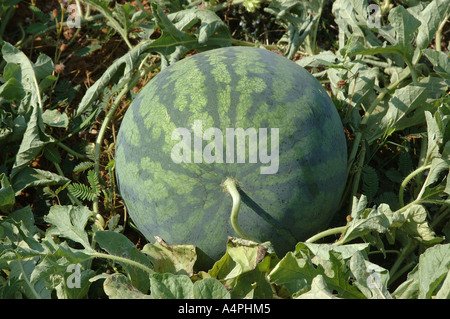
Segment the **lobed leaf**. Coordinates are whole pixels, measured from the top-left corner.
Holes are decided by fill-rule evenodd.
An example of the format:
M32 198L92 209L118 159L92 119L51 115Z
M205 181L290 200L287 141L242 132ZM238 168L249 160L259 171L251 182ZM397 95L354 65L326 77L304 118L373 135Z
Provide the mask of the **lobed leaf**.
M69 239L82 245L86 250L91 250L91 246L85 229L88 219L92 215L88 208L84 206L80 207L74 206L52 206L48 214L44 218L44 220L52 225L46 233L53 235L57 235Z

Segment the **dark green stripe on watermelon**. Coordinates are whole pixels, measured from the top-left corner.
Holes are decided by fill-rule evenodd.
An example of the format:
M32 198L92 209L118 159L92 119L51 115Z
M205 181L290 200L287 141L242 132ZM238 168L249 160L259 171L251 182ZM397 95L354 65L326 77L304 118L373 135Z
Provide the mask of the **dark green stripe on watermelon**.
M149 240L158 235L170 244L194 244L215 260L224 253L227 236L236 236L228 220L232 204L230 196L224 192L221 183L228 177L235 177L246 195L277 223L272 224L244 203L239 214L239 225L253 239L259 241L271 241L280 254L294 247L296 241L303 240L326 226L336 209L343 191L346 167L346 145L341 122L333 104L324 89L308 72L293 62L267 50L244 47L230 47L204 52L184 59L160 72L141 92L131 105L124 118L118 135L116 153L116 169L122 197L135 224ZM270 138L270 128L279 128L279 168L275 175L260 174L260 167L268 164L250 163L247 155L245 163L174 163L171 158L172 147L179 142L171 140L173 130L180 127L192 129L195 120L202 120L203 130L212 127L218 128L225 134L227 128L267 128ZM279 236L280 231L296 236ZM208 141L203 141L204 148Z

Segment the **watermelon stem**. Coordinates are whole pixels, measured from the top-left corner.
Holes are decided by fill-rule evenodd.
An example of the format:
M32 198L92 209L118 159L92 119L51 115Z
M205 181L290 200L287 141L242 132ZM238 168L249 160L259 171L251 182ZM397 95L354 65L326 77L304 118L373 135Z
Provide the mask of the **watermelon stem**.
M89 254L95 258L100 258L112 260L123 264L127 264L134 267L138 268L148 273L149 274L155 274L154 270L139 262L124 257L118 256L111 254L102 253L98 252L94 252Z
M325 230L311 237L304 242L308 243L312 243L318 241L318 240L328 236L339 234L343 234L345 231L347 227L348 226L340 226L342 227L337 227Z
M226 192L227 192L231 195L233 202L230 218L231 224L234 230L240 237L244 239L251 240L240 227L238 223L238 217L241 201L241 197L238 190L237 185L237 180L233 178L229 177L222 184Z

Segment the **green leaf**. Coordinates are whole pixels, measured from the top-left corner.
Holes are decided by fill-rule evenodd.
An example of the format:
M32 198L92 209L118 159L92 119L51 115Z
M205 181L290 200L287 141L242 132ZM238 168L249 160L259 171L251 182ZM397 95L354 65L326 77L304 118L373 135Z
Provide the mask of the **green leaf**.
M238 276L243 273L250 271L256 268L259 262L265 257L268 250L268 247L249 240L246 240L238 238L230 237L227 243L227 247L225 255L218 261L217 261L209 272L210 275L215 278L227 280Z
M42 280L47 283L48 288L55 288L62 283L63 278L68 266L68 265L65 261L57 260L56 256L50 255L42 256L39 262L34 269L30 277L31 284L37 283Z
M229 238L227 245L227 251L230 256L236 263L239 268L239 272L244 272L249 271L255 268L260 261L264 258L267 252L267 248L255 242L238 238Z
M390 227L398 227L402 226L406 219L405 215L398 211L393 212L388 204L384 203L383 203L379 205L378 210L384 214L388 219L390 224Z
M14 130L13 114L3 109L0 109L0 145L6 142L10 142L10 138Z
M419 287L418 272L418 265L416 265L416 266L413 270L408 273L407 278L402 284L400 284L392 294L392 296L396 299L416 299L418 296Z
M75 264L84 263L92 258L93 251L84 249L77 249L70 247L67 241L65 241L60 244L56 246L56 250L54 251L54 255L58 258L64 259L65 263L66 261L65 267L71 264ZM46 236L46 239L49 239L49 236Z
M386 108L378 114L371 117L367 133L368 139L372 142L386 134L392 134L393 132L403 130L423 123L425 118L424 113L432 107L427 101L429 90L427 90L426 86L420 85L417 86L410 84L397 90L396 90L389 100Z
M95 271L89 269L85 269L80 267L79 273L73 273L70 269L66 268L61 279L61 283L55 287L56 293L58 299L79 299L86 298L91 284L90 279L95 275ZM75 279L71 278L74 276L79 276ZM69 282L72 286L67 286ZM77 268L81 265L76 265ZM73 271L78 271L77 269Z
M92 103L100 97L105 87L109 85L113 78L119 77L120 79L117 84L120 87L129 81L133 75L135 70L146 54L152 41L143 41L120 58L114 61L96 82L87 90L79 104L76 113L77 116L81 115Z
M0 174L0 210L4 213L8 213L14 205L15 203L15 194L13 189L10 184L8 179L4 173Z
M39 81L52 73L53 69L53 62L47 55L40 55L34 65L23 52L18 49L7 42L4 42L2 50L3 59L8 63L12 63L20 65L21 72L20 73L20 83L22 84L25 91L30 93L31 96L30 105L39 107L42 112L43 107L39 85Z
M164 59L168 59L171 64L179 59L182 55L190 50L197 49L203 50L223 46L227 46L231 45L231 37L227 25L216 15L212 11L192 9L170 15L170 19L160 7L152 3L152 12L159 27L162 29L163 33L158 39L143 41L137 45L123 56L112 63L99 79L88 89L77 108L77 116L84 112L88 106L92 104L102 93L105 87L109 85L113 78L117 78L121 74L118 84L119 88L130 80L136 69L149 52L158 52L162 54ZM109 17L108 20L112 20L116 21L111 15L111 11L96 1L87 1L103 12L104 10ZM191 27L198 22L202 22L197 29L198 37L194 34L185 32L182 29ZM121 29L120 25L116 25L117 29Z
M230 290L231 298L271 298L273 294L271 287L266 277L272 267L272 263L278 261L278 259L269 244L270 243L259 244L252 241L232 237L228 239L227 250L224 256L214 264L214 266L207 273L212 277L221 280Z
M435 297L437 299L450 299L450 270L449 270L446 275L445 279Z
M375 98L376 94L374 88L378 81L378 73L376 69L368 67L358 63L354 65L351 70L352 74L356 74L355 78L349 81L348 92L352 92L353 95L347 98L348 102L352 104L356 112L361 104L364 108L368 108L371 102ZM354 125L356 128L359 124L357 121Z
M389 11L388 19L392 27L388 30L378 29L378 31L384 38L388 40L390 44L384 43L381 45L380 41L374 37L372 32L368 31L364 32L357 27L357 23L352 19L349 20L348 16L353 16L348 13L346 23L352 23L353 30L359 30L357 34L363 37L369 38L369 41L365 41L364 44L356 41L351 43L346 51L349 56L353 56L361 54L364 55L389 54L397 54L408 62L412 61L414 50L411 43L411 38L421 23L401 5L395 7ZM344 48L343 43L342 36L340 33L340 49ZM352 7L348 2L347 7L347 11ZM395 40L391 34L393 31L395 34ZM343 23L339 24L340 30L343 26ZM361 25L368 24L367 23L359 23ZM363 5L367 6L366 1ZM356 8L356 4L352 5Z
M363 213L362 207L366 200L365 196L363 194L359 201L354 200L354 202L351 215L352 219L347 226L339 241L343 243L350 241L358 237L360 237L371 232L382 233L386 232L390 225L389 220L382 210L378 209L371 209L366 217Z
M443 173L445 173L444 177L448 175L449 167L449 161L447 161L441 158L433 158L432 162L431 163L431 167L423 187L428 187L432 188L436 187L436 183L441 179Z
M434 117L431 112L425 111L425 115L427 127L427 136L428 142L427 153L426 155L428 159L432 159L440 156L440 146L443 142L443 134L445 129L445 125L443 125L444 121L443 121L439 112L435 112Z
M107 18L107 24L117 31L122 37L130 48L131 46L128 39L128 30L126 29L126 25L128 25L128 21L120 21L116 20L115 17L120 10L120 5L116 4L119 7L115 14L108 8L109 2L98 0L85 0L86 3L94 8L100 12L103 16ZM124 27L120 22L126 23ZM122 9L122 13L124 13L123 11ZM119 16L121 15L119 12Z
M134 6L129 3L125 2L127 3L123 4L116 3L113 11L112 14L118 21L120 21L123 27L125 32L129 32L131 25L131 18L136 9Z
M425 252L420 255L418 265L409 273L406 281L397 288L393 295L397 298L432 298L440 288L445 290L441 294L448 294L447 289L448 283L442 284L447 280L450 267L450 244L445 244L441 245L436 245L427 249Z
M363 298L363 294L354 286L351 283L351 273L342 255L330 249L328 259L314 260L315 263L322 266L323 270L318 266L319 273L323 275L328 287L336 291L338 297L347 298L354 298L359 299Z
M14 78L9 78L5 83L0 86L0 96L6 100L8 101L21 100L25 95L26 94L21 83L16 79Z
M42 112L37 104L33 107L33 111L29 120L27 124L26 130L23 136L18 153L16 155L16 159L12 169L10 176L12 180L16 174L23 169L38 155L42 148L44 146L49 143L51 138L46 134L43 125L42 116Z
M322 275L317 275L312 281L311 286L311 290L296 297L296 299L340 299L332 294L330 290L328 288L324 279Z
M152 4L152 9L155 19L156 22L163 32L165 32L173 37L178 39L182 39L185 35L183 31L179 30L170 20L161 8L156 4Z
M314 41L317 31L317 26L323 10L324 1L309 2L295 1L280 1L271 1L268 7L263 10L275 16L275 22L280 25L281 28L287 30L285 35L281 38L280 42L287 42L285 51L285 55L288 59L292 59L299 48L308 37L309 37L308 41ZM315 51L315 42L311 48L311 43L307 43L305 46L309 52Z
M265 299L273 297L273 290L267 278L267 276L271 269L274 256L268 255L259 263L255 269L243 273L229 280L224 281L224 284L230 289L231 299Z
M400 229L416 239L426 242L432 242L437 239L434 232L430 227L426 219L427 215L426 209L421 205L411 205L403 214L405 218L405 222Z
M271 283L284 286L293 297L298 296L310 290L314 278L318 275L322 275L326 283L328 288L337 291L338 297L347 298L365 298L355 287L350 284L350 272L341 254L332 250L328 250L328 256L324 259L315 256L313 260L306 256L295 256L292 252L288 252L284 258L275 266L268 276Z
M219 279L225 279L230 272L231 274L233 270L236 266L236 264L233 260L229 255L228 253L225 253L223 257L214 263L213 267L208 271L208 273L211 277ZM237 273L236 276L238 275Z
M389 274L387 270L364 259L361 253L357 252L351 257L350 264L350 269L356 281L354 283L358 288L369 299L392 299L392 297L388 291L387 286L389 278Z
M66 128L68 125L69 121L68 117L66 113L61 113L57 110L46 110L42 115L43 123L53 127L57 127Z
M207 10L193 9L181 11L171 15L168 17L158 5L152 3L152 11L154 15L157 26L162 29L162 35L151 44L152 50L161 53L166 60L171 64L178 60L180 57L190 50L197 49L203 50L231 45L231 36L225 23L214 13ZM195 34L184 32L187 29L200 22L202 22L197 32L198 38Z
M189 245L168 245L163 241L157 237L157 242L154 244L147 244L142 248L142 252L152 257L154 261L154 268L156 272L163 273L184 274L190 276L192 276L194 272L193 268L197 258L195 246Z
M369 247L369 243L343 245L323 244L301 242L297 244L295 251L298 252L305 247L314 255L324 260L328 259L330 250L339 253L343 259L348 259L352 257L356 252L361 252L365 250Z
M158 274L156 273L150 276L151 296L155 299L194 299L194 293L193 284L188 276L184 275L176 275L168 273L164 274Z
M0 243L3 243L3 248L0 252L0 262L7 262L36 257L46 253L48 251L48 247L43 245L35 236L37 232L37 228L34 224L34 218L30 206L25 206L27 207L15 211L8 216L1 224L2 231L2 236L0 239Z
M143 293L131 285L130 279L124 275L119 273L109 275L103 274L95 277L90 280L93 281L100 279L105 278L103 285L104 290L110 299L151 299L152 297Z
M434 37L442 21L446 18L448 18L448 14L450 10L448 0L433 0L427 5L425 9L421 11L418 17L421 22L416 39L417 48L424 49L430 44Z
M28 187L56 185L63 185L69 182L70 180L64 177L51 172L33 168L29 167L25 167L19 172L14 175L11 180L12 186L17 196L22 190Z
M96 174L94 170L89 170L87 174L87 178L91 189L97 196L99 195L101 191L101 187L100 183L98 179L98 175Z
M282 285L289 291L290 295L303 293L308 291L313 278L318 274L317 270L309 259L301 258L296 258L293 252L288 252L274 268L268 276L271 284Z
M90 168L94 165L94 163L89 161L84 161L86 162L82 162L76 165L73 170L74 173L78 173L86 170Z
M400 5L390 10L389 14L388 19L392 26L395 31L396 35L397 44L403 49L403 55L411 60L414 50L411 43L411 38L420 25L420 21L418 20L404 8L404 7Z
M102 46L98 44L94 44L96 45L89 45L84 47L78 51L73 55L77 56L86 56L93 52L102 48Z
M295 62L305 68L308 67L330 66L336 64L338 58L333 52L328 50L320 53L316 55L313 55L305 57Z
M421 51L423 52L423 54L429 59L433 66L435 71L440 75L447 79L450 79L450 59L444 52L440 52L430 49L425 49Z
M342 0L338 0L333 2L332 13L335 17L336 22L339 28L339 33L338 37L339 41L339 50L345 48L346 44L346 38L349 38L351 36L357 38L365 38L364 26L367 26L367 1Z
M403 50L402 46L396 45L387 45L386 42L383 46L379 46L368 48L358 42L359 43L351 43L347 51L346 51L349 56L364 55L388 54L392 53L393 54L402 54Z
M48 216L44 216L44 220L52 225L50 229L47 230L47 234L60 236L81 244L88 251L92 250L85 228L89 217L92 215L88 208L84 206L80 207L70 206L58 206L51 206Z
M42 92L48 88L58 79L56 76L52 75L49 75L42 79L39 84L39 88Z
M194 33L198 38L198 44L208 45L227 46L231 45L231 36L228 27L213 11L200 9L189 9L176 12L167 16L177 31L172 28L170 30L176 33L180 36L183 36L177 32L180 30L186 32L195 25L200 23L199 27ZM167 21L163 22L167 24Z
M67 190L70 191L68 192L77 198L83 200L93 201L95 197L96 194L94 190L90 187L86 185L79 183L72 183L67 186Z
M353 197L352 207L351 216L352 219L356 219L360 218L360 217L366 209L368 203L367 202L367 198L365 195L361 195L359 199L355 197Z
M34 224L34 218L31 210L28 206L10 214L7 218L0 223L0 227L2 235L0 238L0 267L9 273L8 279L10 283L16 283L18 291L23 294L26 298L38 299L45 298L50 298L50 291L46 287L44 280L32 281L32 275L41 255L48 253L48 247L37 240L37 229Z
M24 116L20 115L17 115L12 112L8 112L5 108L0 108L0 145L9 144L14 144L21 139L26 129L26 124Z
M381 119L380 132L385 128L392 127L396 128L399 122L409 114L410 114L417 109L424 107L427 96L427 92L424 87L421 87L412 85L408 85L404 87L396 90L392 97L389 99L387 111L383 118ZM406 127L402 126L402 130Z
M106 250L109 254L132 260L148 267L151 268L154 261L151 257L139 251L129 239L120 233L109 231L97 231L94 236L94 239L102 249ZM147 293L149 286L149 274L143 270L127 263L119 261L130 278L132 285L144 293Z
M250 12L254 12L256 8L258 8L260 7L260 3L264 1L265 0L244 0L243 5L249 13Z
M193 295L195 299L231 299L230 294L223 284L219 280L212 278L205 278L195 282L193 286Z
M31 274L30 282L34 284L40 281L44 281L48 290L56 290L57 299L77 299L85 297L88 292L90 285L89 279L94 275L94 271L86 268L79 263L73 264L65 258L60 258L61 254L49 254L44 257L42 257Z
M18 280L20 285L20 290L24 293L25 297L32 299L50 299L50 291L46 289L43 279L33 285L30 280L32 272L35 268L35 264L38 258L33 258L25 260L16 260L9 263L11 270L9 277L11 281Z
M450 83L444 79L434 76L427 76L429 77L424 77L419 80L418 86L425 87L428 96L427 103L432 104L436 103L436 101L442 99L440 98L445 97L445 94L448 88Z

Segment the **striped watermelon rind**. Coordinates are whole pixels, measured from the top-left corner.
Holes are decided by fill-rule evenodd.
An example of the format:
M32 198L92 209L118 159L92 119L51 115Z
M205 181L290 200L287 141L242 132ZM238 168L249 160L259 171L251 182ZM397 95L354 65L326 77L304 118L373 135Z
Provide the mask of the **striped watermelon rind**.
M343 192L346 170L347 153L342 124L334 105L318 81L296 63L268 50L246 47L227 47L196 54L179 61L161 71L140 92L127 111L121 125L117 139L116 155L116 172L121 196L134 223L148 240L152 241L155 235L161 237L169 244L193 244L213 260L217 260L225 252L227 236L237 236L230 222L231 199L221 185L229 176L237 180L243 196L238 222L242 230L255 241L270 241L280 255L293 247L296 242L302 240L326 227L335 212ZM213 127L225 132L227 128L279 128L279 166L276 174L261 174L261 163L249 163L247 155L245 163L174 163L171 157L172 148L180 141L172 140L172 133L177 127L192 130L195 120L201 120L204 129Z

